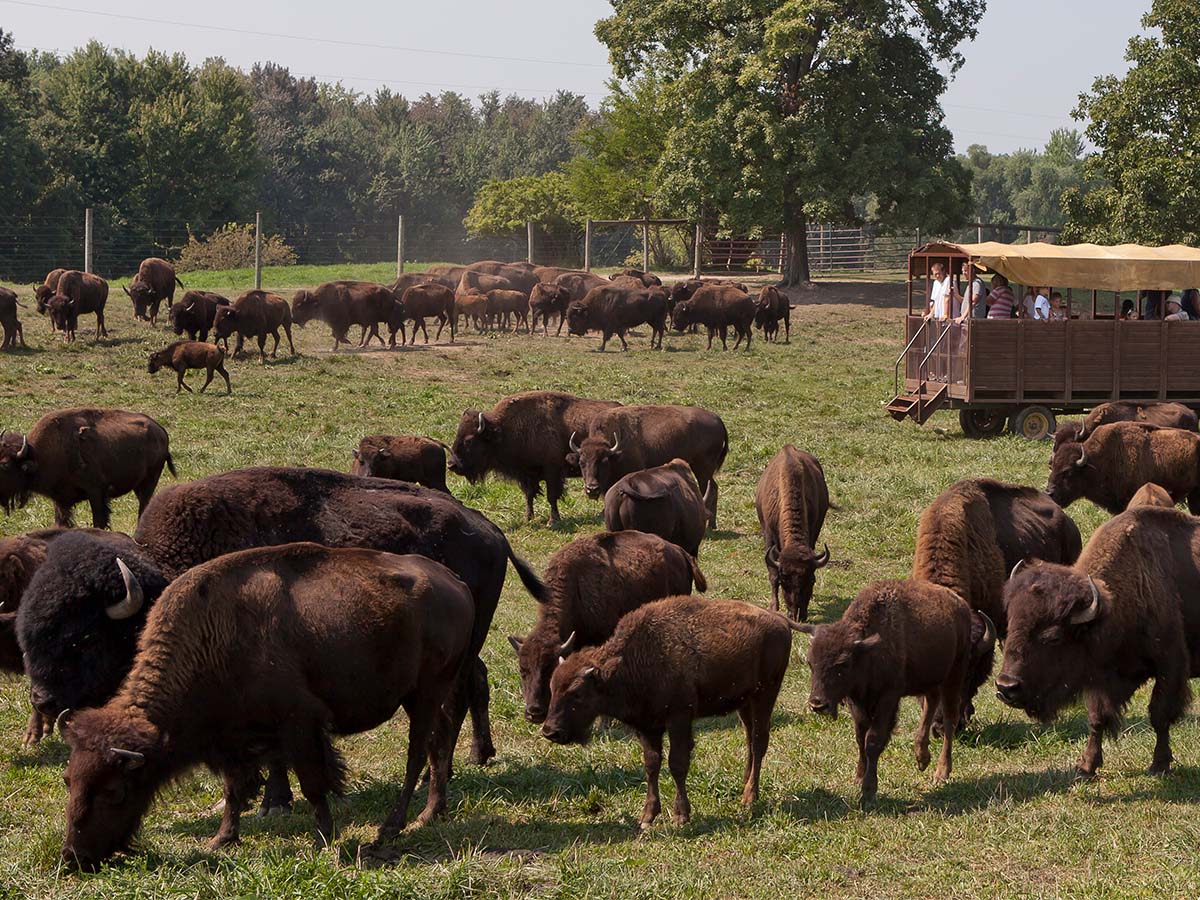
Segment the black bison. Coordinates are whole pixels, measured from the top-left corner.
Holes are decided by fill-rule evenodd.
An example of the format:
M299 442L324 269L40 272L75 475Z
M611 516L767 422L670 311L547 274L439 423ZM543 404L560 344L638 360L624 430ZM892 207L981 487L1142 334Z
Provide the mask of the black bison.
M677 789L672 819L679 825L688 823L691 811L685 787L693 742L693 720L737 712L745 728L747 748L742 803L748 805L757 800L761 765L768 745L773 708L788 664L791 645L790 622L781 615L744 602L671 597L645 605L623 617L612 637L601 646L577 651L556 668L551 681L551 703L541 733L554 743L587 743L593 721L602 714L617 719L635 731L642 745L647 776L647 795L639 826L646 830L660 812L658 784L664 731L670 739L669 767Z
M704 499L694 475L686 461L677 458L664 465L636 471L622 477L604 495L604 521L606 529L612 532L631 530L654 534L680 547L693 556L697 556L705 531L707 516Z
M724 349L728 349L726 338L728 329L732 327L737 335L734 350L745 340L745 350L749 351L752 335L752 325L757 309L756 303L743 291L730 285L704 285L695 290L689 299L677 302L671 311L673 326L678 331L683 331L691 325L703 325L707 329L708 337L707 349L711 349L714 336L720 335Z
M57 287L60 277L68 270L64 268L55 268L46 275L43 283L35 288L36 311L40 314L46 314L49 300L57 293Z
M446 444L427 437L404 435L400 436L374 435L362 438L358 447L353 452L352 474L362 476L400 480L421 484L434 489L449 493L446 483Z
M545 482L551 523L559 521L558 502L565 489L565 480L571 469L567 461L573 434L586 434L593 418L603 411L619 406L616 402L591 400L556 391L534 391L505 397L486 413L473 409L464 410L451 449L449 469L475 483L492 471L517 482L526 498L526 521L533 519L533 501L540 491L541 482Z
M763 286L757 300L754 324L763 329L763 338L770 342L777 341L779 322L783 321L785 332L785 343L790 343L790 322L791 306L789 298L775 286Z
M342 793L346 769L329 735L360 733L386 722L403 706L409 721L408 757L403 787L379 833L385 840L403 829L411 796L427 759L431 773L428 802L418 821L425 823L443 811L452 743L439 709L469 654L475 609L469 589L445 567L426 558L303 543L244 551L202 565L178 579L163 593L146 622L132 669L120 692L102 708L81 711L63 725L72 752L65 777L69 789L62 859L88 871L128 844L159 787L200 764L224 776L225 805L219 829L209 846L214 849L238 840L240 811L258 789L260 761L279 759L296 770L304 796L313 804L318 844L327 844L335 833L327 796Z
M1005 597L1009 615L1009 632L996 685L1000 700L1043 722L1052 720L1059 709L1082 694L1088 717L1090 737L1077 767L1082 775L1093 776L1102 764L1102 736L1118 734L1123 711L1136 690L1149 679L1156 681L1149 703L1149 718L1157 736L1150 773L1167 773L1172 761L1169 734L1171 725L1182 716L1190 701L1189 679L1200 675L1200 521L1177 510L1145 507L1123 513L1097 528L1074 567L1048 563L1026 565L1010 580Z
M274 342L271 357L276 357L280 339L280 328L285 332L292 355L296 355L291 330L292 321L290 309L286 300L277 294L261 290L251 290L243 293L229 305L218 306L213 321L213 332L216 338L227 342L229 337L236 332L237 338L233 359L243 352L245 338L256 338L260 351L260 362L264 364L266 360L265 345L268 334L274 337Z
M492 290L487 292L488 312L495 322L497 328L503 327L506 331L511 327L515 333L523 323L527 332L531 332L529 320L529 309L530 305L528 295L516 290Z
M26 435L0 433L0 501L8 513L15 506L23 506L34 493L48 497L54 504L56 525L71 527L73 506L86 500L90 505L95 528L108 528L110 517L109 500L133 491L138 499L140 517L157 486L164 465L175 475L167 432L157 421L143 414L111 409L76 408L51 412L41 418Z
M613 633L623 616L647 603L670 596L691 594L693 583L700 592L708 586L694 558L675 545L655 535L633 531L582 536L560 548L548 561L544 577L548 599L539 606L537 623L525 638L510 635L509 640L517 654L526 716L531 723L544 722L550 699L550 679L561 659L582 648L603 644Z
M940 783L951 775L953 738L960 714L961 692L972 657L972 611L960 595L938 585L909 580L875 582L859 592L840 620L832 624L797 626L812 635L808 656L812 679L809 706L813 712L836 718L838 706L845 700L853 717L859 756L856 773L864 802L875 798L878 786L877 761L890 740L902 696L922 696L924 710L913 742L918 768L923 772L930 762L929 737L935 714L940 710L944 727L944 742L935 778ZM988 627L984 640L994 644L994 629Z
M455 302L455 293L443 285L431 282L408 287L399 298L404 310L404 318L413 320L411 343L415 344L417 328L422 331L425 343L430 342L425 320L430 317L437 318L438 328L434 340L439 340L443 329L448 323L450 330L450 343L454 342L456 329Z
M498 602L510 559L529 593L541 598L545 587L528 566L514 554L504 534L482 514L461 504L445 493L399 481L363 477L320 469L268 467L236 470L171 487L157 495L143 514L134 537L171 577L222 554L269 544L311 541L334 547L362 547L400 553L419 553L446 565L470 588L476 604L476 625L470 650L474 664L456 687L448 706L457 734L469 703L474 727L471 761L482 764L496 754L489 730L487 668L478 658Z
M1200 433L1131 422L1118 422L1100 426L1081 443L1064 443L1053 454L1047 492L1060 505L1065 507L1081 498L1090 500L1113 515L1123 511L1139 488L1149 481L1164 487L1176 503L1186 500L1192 514L1200 513Z
M755 504L765 546L765 560L772 589L772 609L779 609L779 593L782 586L787 614L796 621L805 621L812 598L817 570L829 563L828 545L819 555L815 550L825 518L831 506L823 469L817 458L788 443L771 459L756 485Z
M294 295L291 308L292 322L301 327L315 319L325 322L331 329L334 339L333 351L337 350L341 343L351 344L347 331L353 324L361 327L359 346L367 346L373 337L384 343L379 331L379 323L387 323L395 298L389 289L379 284L357 281L334 281L324 283L311 290L300 290Z
M615 335L621 340L623 350L629 350L625 335L627 330L641 324L648 324L651 329L650 347L662 349L662 340L666 329L667 309L666 292L660 288L645 289L638 282L636 287L619 283L593 288L580 300L571 303L567 310L568 334L583 335L590 331L600 331L602 337L599 351L603 353L609 340Z
M0 287L0 326L3 330L3 341L0 345L0 353L14 347L18 338L22 347L26 346L23 335L23 329L17 313L17 307L25 305L20 303L15 292L7 288Z
M560 335L565 322L571 294L565 287L556 284L538 283L531 292L529 300L532 330L536 331L539 319L541 319L544 335L548 336L548 326L550 318L553 314L559 318L556 336Z
M1143 506L1155 506L1165 508L1174 508L1176 503L1165 488L1153 483L1146 483L1136 492L1127 505L1127 509Z
M186 372L191 369L205 369L207 377L199 392L203 393L214 377L214 373L219 373L223 378L227 386L227 395L232 393L229 375L223 364L225 356L224 350L215 344L190 340L175 342L160 350L150 354L148 360L148 370L151 375L163 368L172 369L177 375L177 395L183 389L193 392L184 379Z
M167 300L169 307L174 301L175 286L184 287L183 283L178 279L173 265L166 260L158 258L148 258L143 260L133 281L124 290L133 302L136 319L147 320L155 326L161 302Z
M109 289L108 283L98 276L74 270L67 270L59 277L56 292L47 302L47 308L54 327L65 333L69 342L74 340L79 315L95 313L97 319L96 338L108 336L104 320L104 309L107 301Z
M581 468L586 495L593 499L600 497L625 474L654 466L665 464L676 458L684 459L690 466L704 494L710 527L716 528L717 487L714 476L723 463L728 450L728 435L723 421L714 413L699 407L641 405L615 408L595 416L584 439L578 444L571 435L569 462Z
M221 295L204 291L188 290L180 300L172 304L168 311L169 322L176 335L182 335L186 332L190 340L207 341L209 332L212 328L217 309L222 306L229 306L229 300Z

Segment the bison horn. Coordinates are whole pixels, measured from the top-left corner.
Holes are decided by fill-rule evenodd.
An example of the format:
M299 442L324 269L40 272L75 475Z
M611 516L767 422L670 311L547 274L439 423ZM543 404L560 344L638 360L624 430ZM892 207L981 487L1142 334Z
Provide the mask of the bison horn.
M980 611L976 611L984 623L984 634L982 640L984 644L994 644L997 637L997 632L994 624L990 617Z
M1086 451L1081 449L1081 455L1079 459L1074 464L1076 468L1081 468L1087 465L1087 456Z
M115 747L110 747L109 752L121 759L130 762L133 768L137 768L145 763L145 755L139 752Z
M773 544L766 550L766 563L777 568L780 556L780 550L778 545Z
M55 720L54 729L58 730L60 734L63 734L66 726L69 722L69 718L73 711L69 708L66 708L59 713Z
M824 544L824 549L823 553L816 557L814 561L815 568L821 568L828 564L830 560L830 552L827 544Z
M186 307L185 310L190 312L194 307L195 305L195 301L194 301Z
M573 431L570 437L569 442L569 447L571 451L576 453L580 452L580 447L575 439L577 433Z
M1020 568L1026 563L1025 559L1020 559L1012 568L1008 577L1010 580L1015 577Z
M125 585L126 595L124 599L113 605L106 607L106 613L109 618L116 620L121 620L129 618L137 613L142 607L144 603L144 595L140 584L128 566L118 557L116 562Z
M122 286L123 291L128 295L126 296L131 296L130 292L127 286L123 285Z
M576 640L576 632L573 631L567 639L558 649L559 655L561 657L569 656L575 648Z
M18 460L24 459L27 457L29 450L27 436L23 434L22 439L22 445L16 456Z
M478 415L478 419L477 432L482 434L485 430L486 426L484 415L481 411Z
M610 451L615 453L619 451L619 439L618 435L614 431L614 440L612 445Z
M1089 574L1088 579L1092 594L1092 599L1090 604L1084 609L1072 615L1068 620L1069 623L1074 625L1083 624L1093 621L1097 618L1100 612L1101 600L1098 588L1091 576Z

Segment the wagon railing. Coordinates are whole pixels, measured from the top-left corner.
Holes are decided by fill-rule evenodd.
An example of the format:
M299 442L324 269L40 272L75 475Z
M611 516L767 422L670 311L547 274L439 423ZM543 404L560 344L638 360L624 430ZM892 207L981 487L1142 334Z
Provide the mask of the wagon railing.
M896 361L894 369L894 384L893 395L899 395L900 373L900 367L907 357L909 352L918 339L924 335L925 329L927 322L923 322L921 327L914 334Z

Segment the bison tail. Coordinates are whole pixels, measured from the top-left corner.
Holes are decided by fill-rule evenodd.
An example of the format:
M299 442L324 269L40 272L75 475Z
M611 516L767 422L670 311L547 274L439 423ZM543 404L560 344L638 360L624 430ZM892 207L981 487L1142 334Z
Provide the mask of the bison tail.
M507 555L525 588L539 604L547 603L548 595L546 585L528 564L514 553L511 546L507 547Z
M168 450L166 457L166 465L172 477L176 478L178 477L176 469L171 455Z
M693 580L697 591L703 593L707 591L708 585L705 577L698 564L698 559L690 554L688 554L688 558L692 573Z
M180 288L186 288L184 284L177 275L173 277L175 282Z

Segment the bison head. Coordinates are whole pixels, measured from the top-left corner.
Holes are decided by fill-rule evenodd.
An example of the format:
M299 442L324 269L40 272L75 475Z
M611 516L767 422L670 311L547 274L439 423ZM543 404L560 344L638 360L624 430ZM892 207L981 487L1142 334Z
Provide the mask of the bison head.
M586 335L589 325L589 312L587 307L581 303L575 302L568 306L567 313L568 333L574 335Z
M581 444L576 442L576 436L573 432L569 441L570 452L566 457L566 462L571 466L577 466L582 474L585 493L591 499L598 499L624 474L619 465L622 454L618 435L613 434L611 446L606 436L587 436Z
M376 461L387 461L391 455L390 450L385 446L379 446L363 441L360 446L352 451L353 459L351 474L366 477L376 477Z
M53 327L58 330L64 331L74 327L76 316L76 307L73 299L61 294L54 294L47 303L47 308Z
M33 448L29 445L25 435L0 431L0 501L6 513L10 513L14 507L23 507L31 494L37 472L37 466L33 456Z
M130 297L134 305L135 317L140 320L149 320L149 306L160 299L149 284L135 279L129 286L123 288L124 292Z
M1079 443L1065 443L1054 451L1050 465L1051 470L1046 490L1047 494L1061 507L1065 508L1085 494L1097 474L1097 470L1089 461L1084 445Z
M836 718L839 705L853 691L869 657L883 641L878 633L866 634L856 630L862 626L841 621L823 625L801 625L799 630L812 635L807 658L811 674L811 686L808 704L811 712Z
M1092 659L1093 634L1103 623L1107 602L1102 585L1073 567L1047 563L1037 563L1024 567L1009 580L1005 593L1008 624L1001 671L996 680L997 694L1004 703L1023 710L1032 717L1044 721L1050 721L1060 708L1080 693L1098 663Z
M167 348L159 351L153 352L148 356L148 372L153 375L162 368L170 363L170 352Z
M501 428L484 413L469 408L462 415L455 438L451 447L448 466L451 471L475 483L483 478L494 466L497 444L501 435Z
M213 323L214 334L217 339L227 339L236 331L239 325L238 316L238 310L231 306L219 306L216 310Z
M676 303L671 311L672 327L677 331L682 332L697 322L696 313L690 299L682 301Z
M143 718L130 716L126 710L88 709L65 721L62 731L71 751L64 777L69 793L66 815L67 821L62 853L64 864L86 871L95 871L103 861L128 846L167 771L163 759L164 742L158 728Z
M816 570L828 564L830 557L827 544L821 554L816 554L807 546L796 541L781 551L774 544L766 550L765 560L773 590L782 590L788 615L797 622L805 621L815 585Z
M306 289L295 292L292 303L292 318L294 324L303 327L309 322L319 317L320 311L320 304L316 295Z
M601 662L598 648L588 648L561 660L550 679L550 697L549 706L541 732L544 737L558 744L587 743L590 738L592 724L602 711L600 690L604 679L604 668L612 662Z
M35 290L36 310L39 314L46 314L49 300L55 295L54 290L44 284L36 286Z
M1071 422L1062 425L1055 431L1053 441L1053 452L1057 452L1062 445L1069 443L1076 443L1081 442L1082 438L1083 426L1083 422Z
M195 328L200 315L196 308L196 300L179 301L172 304L168 311L168 319L175 334L181 336L188 327Z
M562 644L548 632L537 629L525 639L510 634L509 641L517 654L526 719L535 724L545 722L550 701L552 676L561 660L571 655L576 645L576 636L574 632Z

